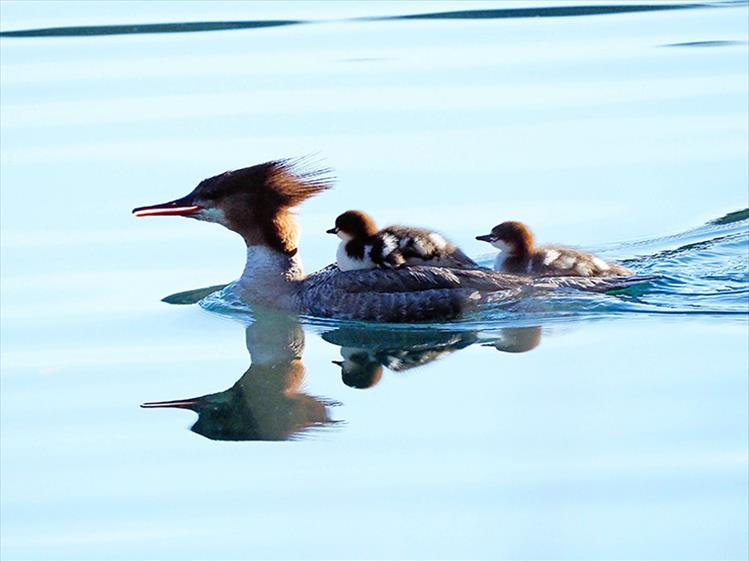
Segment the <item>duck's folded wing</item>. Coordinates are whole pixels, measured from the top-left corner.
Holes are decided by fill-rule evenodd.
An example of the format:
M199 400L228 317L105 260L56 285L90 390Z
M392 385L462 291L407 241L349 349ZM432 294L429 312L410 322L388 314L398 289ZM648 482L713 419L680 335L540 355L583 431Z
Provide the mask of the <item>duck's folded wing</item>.
M596 292L605 292L622 290L652 282L657 277L644 275L638 276L628 276L592 277L574 277L570 276L544 277L535 278L532 282L529 288L537 290L572 289Z
M367 292L384 293L412 292L458 288L476 290L484 292L490 291L515 290L529 283L529 278L496 272L483 268L467 269L427 266L410 266L396 269L381 269L377 268L342 272L328 275L325 283L331 285L340 290L353 293Z
M328 317L393 322L406 322L454 318L473 308L482 301L484 294L502 292L507 299L518 294L527 281L522 278L497 274L488 270L463 270L429 267L407 267L394 270L374 269L342 272L333 266L329 267L307 278L302 291L302 301L305 309L311 314Z
M568 288L572 289L601 292L621 290L651 281L653 277L642 276L626 277L556 277L532 278L495 272L485 269L458 269L422 266L405 267L393 270L373 269L342 272L335 266L330 266L304 280L301 298L304 309L309 313L317 316L389 322L407 322L455 318L471 310L481 303L505 301L523 294Z
M460 248L451 245L451 246L446 252L447 256L445 258L451 267L464 268L480 268L480 266L472 259L463 252Z
M304 292L303 305L306 312L316 316L353 320L362 320L382 322L411 322L452 319L458 317L474 308L482 299L482 294L474 290L457 288L449 289L433 289L414 292L348 292L323 285Z

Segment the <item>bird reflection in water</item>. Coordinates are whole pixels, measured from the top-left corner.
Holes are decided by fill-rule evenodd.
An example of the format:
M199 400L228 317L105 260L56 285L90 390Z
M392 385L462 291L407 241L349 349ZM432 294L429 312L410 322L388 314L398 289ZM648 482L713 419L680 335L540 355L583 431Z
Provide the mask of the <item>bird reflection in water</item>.
M331 400L310 395L302 391L305 369L302 359L304 348L304 332L298 318L281 313L255 310L255 322L246 328L246 345L251 357L251 366L234 385L225 391L188 399L143 403L143 408L178 408L192 410L198 414L198 420L191 426L192 431L213 440L263 440L267 441L290 440L339 423L331 417L330 408L339 404ZM324 340L339 347L343 361L332 361L341 368L343 383L352 388L369 388L379 383L384 368L397 373L422 366L474 344L494 347L499 351L516 353L530 351L540 343L541 327L504 328L488 332L467 330L397 329L355 326L342 326L322 334Z
M383 367L397 373L425 365L476 343L494 347L499 351L517 353L530 351L540 344L541 328L537 326L531 327L503 328L489 336L480 337L477 331L407 330L396 330L358 327L344 327L322 334L323 339L341 347L342 360L332 361L341 368L342 380L349 387L362 389L374 387L382 379Z
M190 430L213 440L260 440L273 441L293 439L308 431L338 423L330 417L329 409L335 402L306 394L300 390L304 379L305 369L302 359L304 347L304 331L296 318L274 313L256 315L256 322L246 328L246 344L251 357L251 366L232 387L225 391L189 399L144 403L143 408L180 408L192 410L198 414L198 419Z

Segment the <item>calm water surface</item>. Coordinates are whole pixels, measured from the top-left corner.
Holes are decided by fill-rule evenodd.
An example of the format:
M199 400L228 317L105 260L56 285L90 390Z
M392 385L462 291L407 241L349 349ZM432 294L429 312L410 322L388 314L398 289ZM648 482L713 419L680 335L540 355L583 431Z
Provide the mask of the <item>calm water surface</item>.
M136 3L4 2L0 5L2 329L0 559L9 560L398 559L651 560L743 560L749 556L748 410L749 328L748 11L746 3L339 3ZM486 264L493 258L473 237L505 219L524 220L545 240L593 249L657 280L621 295L556 294L510 302L446 325L388 326L283 317L233 302L230 293L195 290L228 283L242 272L244 252L240 238L213 225L171 218L135 220L130 208L183 195L205 176L271 159L309 154L335 168L339 185L301 208L302 255L309 272L332 261L337 243L324 233L341 210L364 207L382 223L408 222L436 227Z

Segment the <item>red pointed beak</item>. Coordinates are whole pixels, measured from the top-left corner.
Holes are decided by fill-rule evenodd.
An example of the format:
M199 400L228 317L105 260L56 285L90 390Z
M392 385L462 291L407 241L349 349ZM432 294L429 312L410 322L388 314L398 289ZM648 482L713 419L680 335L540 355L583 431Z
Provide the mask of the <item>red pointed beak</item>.
M187 216L199 212L203 207L194 204L190 195L176 200L161 204L147 206L135 208L132 212L136 217L153 216Z

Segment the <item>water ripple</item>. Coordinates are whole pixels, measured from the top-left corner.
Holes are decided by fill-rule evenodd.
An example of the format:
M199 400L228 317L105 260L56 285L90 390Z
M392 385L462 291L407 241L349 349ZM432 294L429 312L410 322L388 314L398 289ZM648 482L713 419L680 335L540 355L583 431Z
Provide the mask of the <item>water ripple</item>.
M702 8L709 8L738 5L742 2L726 2L709 4L678 3L670 4L602 5L552 6L467 10L357 18L348 21L440 20L472 20L528 18L573 17ZM245 20L236 21L171 22L118 25L58 27L1 31L0 37L28 38L37 37L92 36L109 35L195 32L246 29L254 29L315 23L315 20Z

